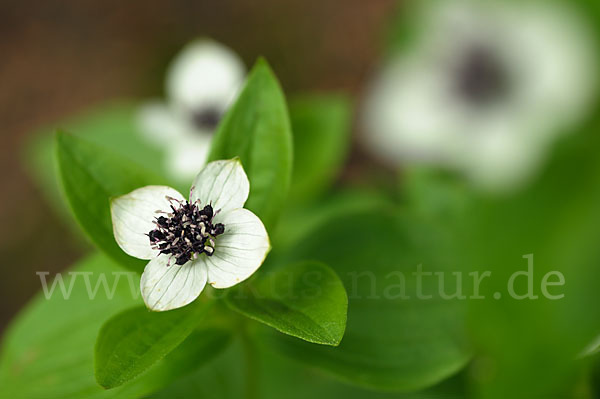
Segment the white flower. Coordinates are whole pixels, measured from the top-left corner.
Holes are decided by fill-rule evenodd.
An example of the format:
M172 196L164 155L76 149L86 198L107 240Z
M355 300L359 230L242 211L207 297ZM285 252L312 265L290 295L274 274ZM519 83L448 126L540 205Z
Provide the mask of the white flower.
M245 76L245 67L237 55L227 48L215 42L207 40L198 40L187 45L171 64L167 73L166 85L167 103L157 101L146 104L141 108L138 117L139 130L149 141L167 149L166 165L173 178L189 181L205 163L211 140L218 123L239 92Z
M410 161L433 163L461 171L482 187L492 189L509 189L522 183L540 164L549 146L564 131L584 115L594 92L594 49L583 23L571 11L552 2L509 2L458 0L434 1L425 11L415 42L402 53L391 58L372 87L366 103L365 122L367 133L363 138L373 152L391 162Z
M189 202L175 189L165 186L149 186L137 189L110 202L114 234L117 243L128 255L149 261L141 277L141 292L147 307L155 311L164 311L185 306L198 297L207 282L216 288L228 288L246 279L255 272L264 260L270 248L269 239L264 225L256 215L243 207L249 193L249 181L238 159L218 161L207 164L196 177L191 188Z

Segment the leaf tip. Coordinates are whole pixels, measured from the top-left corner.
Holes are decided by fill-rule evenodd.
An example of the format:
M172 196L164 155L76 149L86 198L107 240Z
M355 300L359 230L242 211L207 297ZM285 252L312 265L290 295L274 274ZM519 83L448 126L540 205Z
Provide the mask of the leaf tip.
M64 140L68 139L73 136L72 135L66 131L60 128L56 128L54 136L55 142L60 143L62 143Z
M255 68L259 67L264 68L268 68L270 69L269 63L268 62L264 56L259 56L256 61L254 67Z
M275 75L270 65L267 60L263 56L259 56L256 61L251 71L251 75L253 76L259 74L266 74L273 78L276 76Z
M99 354L95 353L94 376L96 383L101 387L106 390L114 388L120 385L120 384L109 377L106 373L103 373L100 365L98 362L98 355ZM96 351L98 350L96 347Z

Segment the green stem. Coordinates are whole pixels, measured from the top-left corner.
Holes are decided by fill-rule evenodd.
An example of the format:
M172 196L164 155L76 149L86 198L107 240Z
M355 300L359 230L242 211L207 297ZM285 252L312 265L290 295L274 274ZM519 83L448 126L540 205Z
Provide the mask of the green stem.
M259 367L257 355L257 349L249 334L247 327L246 325L241 335L245 356L245 387L246 399L259 399Z

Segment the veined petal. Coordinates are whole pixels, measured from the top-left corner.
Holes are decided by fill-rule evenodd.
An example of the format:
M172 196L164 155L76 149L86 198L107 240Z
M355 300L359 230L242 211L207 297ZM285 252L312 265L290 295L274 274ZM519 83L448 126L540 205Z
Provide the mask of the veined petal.
M148 308L154 311L163 311L170 310L182 307L188 304L197 298L205 286L207 279L206 267L202 262L194 261L190 261L183 265L176 265L174 258L169 266L169 255L161 255L156 258L152 259L147 265L142 275L140 285L142 295L145 303Z
M158 215L155 211L170 211L170 203L166 196L168 196L184 202L184 197L175 189L165 186L147 186L135 190L128 194L115 198L111 202L111 215L115 239L119 246L129 255L142 259L150 259L158 256L158 251L152 249L147 234L155 228L154 220Z
M241 208L215 215L215 222L225 224L225 232L216 238L216 244L214 253L211 257L205 256L201 257L207 266L209 284L216 288L228 288L248 278L261 266L270 248L269 238L266 230L260 219L253 213L246 209Z
M249 195L249 181L239 159L214 161L208 164L201 170L194 180L191 192L190 201L193 202L199 200L201 205L205 205L210 204L215 211L225 212L235 209L242 208Z
M189 44L184 48L171 65L167 74L167 93L170 100L178 107L191 111L211 107L224 110L236 96L243 82L245 74L245 66L237 55L226 47L210 40L198 40Z

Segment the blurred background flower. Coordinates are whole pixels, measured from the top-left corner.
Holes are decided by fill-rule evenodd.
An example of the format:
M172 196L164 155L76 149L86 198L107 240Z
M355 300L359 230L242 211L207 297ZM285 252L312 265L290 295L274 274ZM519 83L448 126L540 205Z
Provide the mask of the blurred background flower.
M166 165L167 169L174 178L184 182L193 178L205 163L211 139L220 120L229 106L234 100L244 80L246 67L236 54L224 46L209 40L198 40L187 45L174 60L167 71L166 88L167 99L166 103L158 101L144 105L140 111L139 119L140 131L148 140L167 150Z
M400 50L390 55L380 69L366 100L364 120L366 127L364 142L373 153L396 165L411 161L430 163L458 170L480 186L495 190L509 189L518 185L534 173L544 158L548 147L586 114L596 88L595 49L587 22L569 4L550 1L499 1L449 0L423 2L414 25L414 37Z

